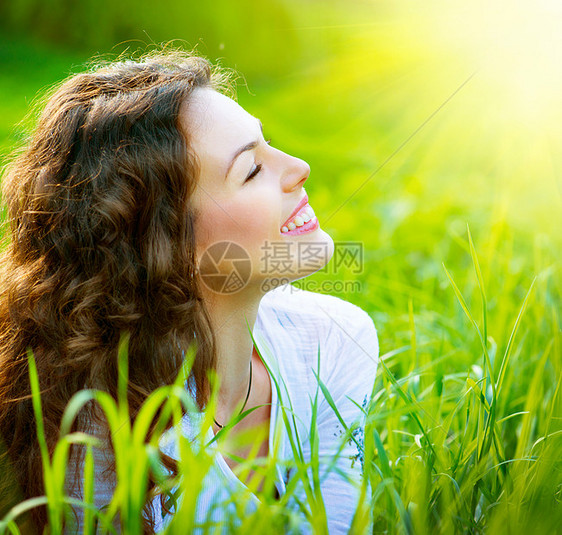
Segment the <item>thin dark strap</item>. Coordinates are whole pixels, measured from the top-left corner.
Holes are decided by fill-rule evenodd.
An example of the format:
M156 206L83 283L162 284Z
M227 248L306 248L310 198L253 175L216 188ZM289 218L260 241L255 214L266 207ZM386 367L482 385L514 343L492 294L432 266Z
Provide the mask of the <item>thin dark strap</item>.
M252 381L252 379L253 363L251 358L250 363L250 374L248 390L246 396L244 403L238 415L239 416L241 415L248 401L251 389ZM214 418L214 421L215 425L221 429L225 426L219 424Z

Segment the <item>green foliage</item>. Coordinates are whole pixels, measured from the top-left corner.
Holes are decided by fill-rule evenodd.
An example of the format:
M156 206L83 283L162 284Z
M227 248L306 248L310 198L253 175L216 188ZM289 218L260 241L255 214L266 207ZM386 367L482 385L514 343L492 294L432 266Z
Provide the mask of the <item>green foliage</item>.
M293 28L294 24L290 12L282 1L276 0L265 3L252 0L240 0L234 3L226 0L215 0L211 3L193 2L182 0L169 0L163 5L143 0L84 0L77 2L66 0L19 0L0 4L0 26L6 31L24 34L42 41L81 50L88 56L103 50L121 51L126 48L137 48L174 39L180 40L189 48L197 46L200 53L216 59L225 57L232 61L231 66L253 75L272 73L282 64L288 70L301 51ZM283 34L283 47L274 50L271 46L270 32L272 27ZM265 54L255 55L255 49L275 52L275 63Z

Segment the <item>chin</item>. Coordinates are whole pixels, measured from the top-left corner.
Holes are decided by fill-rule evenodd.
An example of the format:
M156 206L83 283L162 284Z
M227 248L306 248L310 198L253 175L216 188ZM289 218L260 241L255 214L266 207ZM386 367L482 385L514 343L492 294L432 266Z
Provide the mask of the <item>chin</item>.
M329 234L319 228L314 234L314 236L310 235L310 242L314 242L316 244L322 244L325 252L325 256L323 259L322 265L317 266L306 271L303 271L296 276L293 280L298 280L311 275L324 268L330 261L333 256L335 247L333 240Z
M322 235L322 241L327 244L326 253L326 261L324 265L328 264L332 257L334 253L335 246L332 237L323 230L320 227L317 232Z
M319 227L315 231L293 238L292 247L295 247L297 242L304 243L309 243L313 246L322 246L323 258L318 257L314 265L309 265L305 267L297 258L293 258L293 267L291 272L284 275L274 274L261 280L260 283L262 288L272 289L281 285L299 280L307 277L323 269L329 262L333 256L335 248L333 238ZM298 265L299 269L295 269Z

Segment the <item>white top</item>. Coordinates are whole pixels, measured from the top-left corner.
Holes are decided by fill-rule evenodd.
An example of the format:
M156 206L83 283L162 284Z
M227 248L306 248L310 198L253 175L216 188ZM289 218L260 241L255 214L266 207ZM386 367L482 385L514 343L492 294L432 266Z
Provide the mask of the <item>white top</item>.
M365 408L373 388L379 355L378 341L375 326L367 313L353 304L333 296L301 290L291 285L285 285L267 293L261 300L253 334L258 349L272 376L272 403L269 433L269 453L277 452L278 459L291 461L294 457L288 430L283 422L282 410L289 416L291 432L298 439L292 444L301 451L305 463L311 459L310 433L313 401L318 391L317 420L320 487L326 511L330 535L348 532L357 503L363 463L363 412L359 407ZM197 500L196 519L198 523L214 523L223 527L225 533L232 530L225 520L240 517L240 504L230 502L233 492L244 491L249 498L247 512L259 501L236 476L219 453L214 448L215 458ZM291 491L290 509L294 511L297 523L294 531L308 533L310 529L296 499L306 508L308 501L300 483L295 491ZM359 421L352 438L343 444L344 428L320 388L315 372L321 378L347 427ZM160 440L161 451L179 460L178 444L173 427ZM182 419L180 433L193 439L202 420L202 414L195 418L190 414ZM100 480L96 480L96 504L109 503L113 490ZM278 468L276 486L280 496L293 475L281 462ZM173 515L161 519L160 501L158 497L154 503L157 531L163 530ZM214 439L213 430L208 428L205 444ZM341 448L336 465L330 463ZM96 455L96 478L99 465Z
M327 388L343 420L349 426L364 419L364 413L353 401L365 409L374 384L379 352L376 332L373 322L366 312L353 304L335 297L301 290L288 284L267 293L262 299L253 333L259 352L279 385L279 391L272 380L272 405L269 434L269 452L277 451L280 460L294 458L288 431L283 423L280 406L294 409L286 411L289 416L295 414L296 430L304 460L309 463L311 456L310 434L313 402L318 389L318 410L317 414L319 458L322 464L320 468L320 487L325 506L330 534L347 533L356 508L363 463L363 429L361 425L353 432L353 439L346 441L336 465L328 469L329 464L342 445L343 426L318 385L317 375L320 351L319 377ZM211 521L228 528L224 521L237 506L229 501L232 493L246 488L229 467L222 456L216 452L214 464L207 476L197 504L197 520L202 523ZM173 437L164 436L160 444L164 452L178 460L179 454ZM291 476L279 467L276 485L279 495L284 494L286 485ZM191 417L186 417L182 423L182 433L189 437L194 437L196 425ZM302 504L308 504L301 484L296 493ZM207 443L213 439L213 430L208 428ZM300 532L309 532L306 523L299 527ZM298 510L297 500L292 500L292 506ZM306 516L300 513L303 523Z

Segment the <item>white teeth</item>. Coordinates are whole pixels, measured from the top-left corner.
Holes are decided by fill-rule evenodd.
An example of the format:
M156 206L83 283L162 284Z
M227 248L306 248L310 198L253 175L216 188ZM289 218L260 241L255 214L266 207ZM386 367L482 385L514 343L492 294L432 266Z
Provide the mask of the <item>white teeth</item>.
M285 233L298 227L300 227L307 223L316 216L315 215L314 211L310 205L307 205L305 209L301 211L299 215L295 217L293 221L282 227L281 232Z

